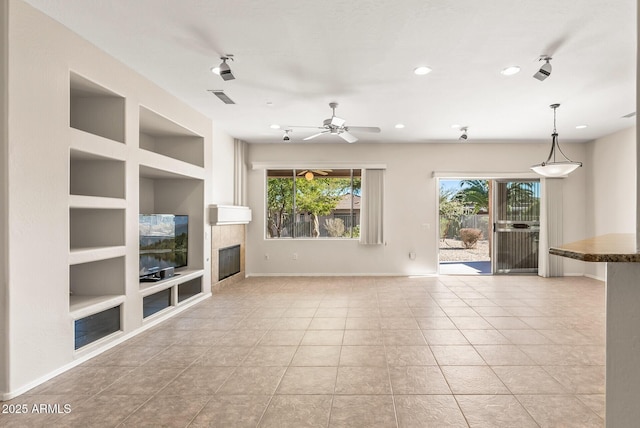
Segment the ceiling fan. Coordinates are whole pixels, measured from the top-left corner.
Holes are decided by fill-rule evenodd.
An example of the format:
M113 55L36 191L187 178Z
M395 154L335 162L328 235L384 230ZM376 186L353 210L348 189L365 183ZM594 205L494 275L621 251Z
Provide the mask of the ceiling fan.
M314 176L314 174L319 174L317 175L325 176L329 174L333 170L329 169L313 169L309 170L304 170L298 173L297 172L297 176L304 176L308 181L313 180Z
M328 104L332 110L332 117L324 120L323 122L323 126L318 127L298 126L293 126L290 128L313 128L320 129L321 131L308 137L304 138L304 140L310 140L324 134L336 135L349 143L353 143L359 140L349 131L380 133L380 127L345 126L345 120L335 116L335 110L339 104L335 102L332 102Z

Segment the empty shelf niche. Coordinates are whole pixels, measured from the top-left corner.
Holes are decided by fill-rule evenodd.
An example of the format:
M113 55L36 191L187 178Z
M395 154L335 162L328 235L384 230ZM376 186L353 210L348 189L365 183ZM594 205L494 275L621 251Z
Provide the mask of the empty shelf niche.
M96 209L70 208L70 250L93 248L120 246L124 245L125 213L124 209Z
M121 143L125 143L125 98L73 72L70 75L70 127Z
M125 199L125 164L123 161L115 160L96 155L75 150L71 150L70 161L70 195L77 195Z
M204 167L204 138L166 118L146 108L141 106L140 111L139 143L140 148L197 166Z
M117 295L124 295L125 287L125 266L124 257L116 257L114 258L78 264L69 266L69 280L70 294L75 302L82 303L82 296L91 297L90 301L96 301L95 297L100 296L111 297Z

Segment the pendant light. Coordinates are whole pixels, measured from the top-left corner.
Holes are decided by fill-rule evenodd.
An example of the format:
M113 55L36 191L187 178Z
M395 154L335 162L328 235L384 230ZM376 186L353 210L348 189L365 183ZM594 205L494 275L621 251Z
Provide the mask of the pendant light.
M552 144L550 153L546 161L532 166L531 169L538 174L545 177L562 177L569 174L579 167L582 167L582 162L571 161L562 151L559 145L558 138L558 134L556 130L556 111L560 104L554 104L550 105L554 112L554 124L552 136ZM560 153L565 160L556 161L556 150Z

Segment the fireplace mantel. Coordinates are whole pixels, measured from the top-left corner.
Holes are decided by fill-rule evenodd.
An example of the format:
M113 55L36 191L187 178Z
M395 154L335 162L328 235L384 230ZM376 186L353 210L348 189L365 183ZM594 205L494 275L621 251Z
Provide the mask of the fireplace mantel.
M252 218L251 208L245 206L229 205L209 205L209 213L210 223L212 226L242 224L248 224Z

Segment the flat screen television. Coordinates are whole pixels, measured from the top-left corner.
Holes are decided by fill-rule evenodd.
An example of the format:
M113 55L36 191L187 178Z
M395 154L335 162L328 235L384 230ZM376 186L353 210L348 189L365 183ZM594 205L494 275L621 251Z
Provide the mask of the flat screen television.
M188 258L188 215L163 214L139 214L139 250L140 254L139 271L140 280L160 280L160 272L167 268L178 268L187 266Z

